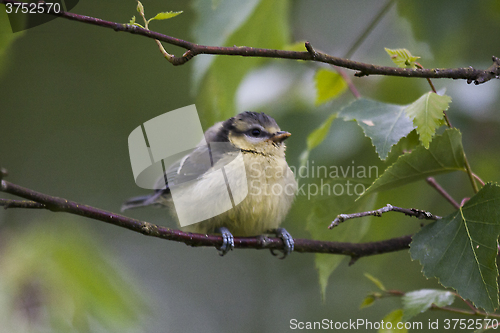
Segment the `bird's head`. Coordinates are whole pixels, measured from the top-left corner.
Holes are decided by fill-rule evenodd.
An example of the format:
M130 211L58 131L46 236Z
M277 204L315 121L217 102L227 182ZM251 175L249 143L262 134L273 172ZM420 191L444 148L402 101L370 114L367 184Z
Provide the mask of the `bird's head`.
M271 117L263 113L245 111L229 119L222 123L222 127L227 134L228 140L236 147L244 151L257 153L272 156L284 156L285 148L284 140L288 138L291 134L285 131L281 131L275 120Z

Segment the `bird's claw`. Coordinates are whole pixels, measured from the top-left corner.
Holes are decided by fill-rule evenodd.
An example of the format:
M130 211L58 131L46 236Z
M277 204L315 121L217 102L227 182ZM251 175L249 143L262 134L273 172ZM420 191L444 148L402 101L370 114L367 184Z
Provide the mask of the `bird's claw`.
M217 249L220 256L224 256L225 255L234 248L234 238L230 231L226 228L225 227L221 227L217 230L221 235L223 240L222 245L218 248Z
M270 249L272 255L276 256L281 255L278 259L283 259L287 257L294 249L294 241L291 235L290 235L286 229L282 228L277 228L275 231L277 237L282 239L282 240L284 244L284 249L278 251L281 253L277 253L273 250L275 249Z

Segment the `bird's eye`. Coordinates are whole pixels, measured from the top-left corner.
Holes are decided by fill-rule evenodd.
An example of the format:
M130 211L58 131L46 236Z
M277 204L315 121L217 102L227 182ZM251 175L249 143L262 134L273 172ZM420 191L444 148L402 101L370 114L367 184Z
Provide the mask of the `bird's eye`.
M256 128L251 131L252 136L257 137L261 134L261 130Z

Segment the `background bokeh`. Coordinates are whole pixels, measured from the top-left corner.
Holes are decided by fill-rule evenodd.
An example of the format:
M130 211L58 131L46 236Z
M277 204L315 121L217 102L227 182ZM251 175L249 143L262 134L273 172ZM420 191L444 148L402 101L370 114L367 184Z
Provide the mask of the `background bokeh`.
M62 213L16 209L0 210L0 327L14 328L19 332L79 331L162 332L288 332L292 318L302 321L365 319L375 322L402 305L398 298L382 299L370 308L358 309L365 295L377 288L362 274L366 272L380 279L387 288L408 291L424 288L441 288L435 279L428 280L421 274L419 262L412 262L407 251L363 258L350 267L346 258L330 277L324 300L321 295L313 254L293 254L285 260L278 260L266 251L236 250L221 259L213 248L192 248L178 243L151 238L103 223ZM0 56L0 165L9 171L8 180L28 188L116 212L126 198L147 192L135 186L129 161L127 139L130 132L140 124L167 111L196 103L205 129L215 121L248 109L266 112L293 135L287 142L289 164L298 166L300 153L306 148L307 135L354 97L348 92L326 105L315 106L314 72L324 65L295 61L203 56L176 68L162 58L153 40L59 18L24 32ZM268 3L218 0L174 1L164 2L143 0L148 18L161 11L185 11L173 19L151 23L151 29L176 37L210 45L221 40L232 44L263 47L309 40L316 49L341 57L346 53L385 4L381 1L272 1ZM500 56L500 5L498 1L414 1L396 1L352 56L352 60L385 65L393 65L383 48L408 48L425 67L489 67L492 55ZM487 181L498 181L500 165L499 142L499 81L494 81L478 86L442 79L433 83L453 98L449 113L452 123L462 131L465 150L474 171ZM378 165L381 173L397 157L393 153L385 164L379 161L369 140L355 123L336 119L325 141L309 155L316 165ZM363 96L386 102L409 104L429 89L425 80L372 76L361 78L350 77ZM453 211L451 206L422 181L377 196L376 207L387 204L424 209L443 216ZM137 14L135 1L103 1L81 0L72 12L124 23ZM389 214L373 221L362 241L379 240L416 232L420 227L417 220ZM305 224L315 202L300 196L283 225L295 238L311 238ZM473 194L465 174L449 174L437 178L457 200ZM176 227L164 210L134 210L127 215L157 224ZM462 318L458 315L434 311L413 318L426 324L429 319ZM251 15L253 21L226 40L229 27L241 25ZM180 55L184 50L166 45L167 51ZM0 21L4 25L7 19L0 4ZM210 58L213 63L209 72L202 72ZM234 87L230 93L216 91L225 87ZM3 40L10 38L4 31L0 35ZM213 14L225 8L219 18Z

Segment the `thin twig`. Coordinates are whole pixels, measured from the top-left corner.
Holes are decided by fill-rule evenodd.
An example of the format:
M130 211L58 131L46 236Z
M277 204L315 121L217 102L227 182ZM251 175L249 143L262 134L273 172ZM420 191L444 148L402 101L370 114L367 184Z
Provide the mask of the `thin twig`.
M453 128L453 127L451 123L447 114L446 110L443 110L444 118L446 123L449 128ZM430 82L430 79L426 79L429 80Z
M475 182L474 176L475 176L470 167L470 165L466 156L464 152L464 158L466 170L468 174L470 180L475 193L477 193L479 189L478 188L476 183ZM448 117L446 110L443 110L444 118L448 127L453 129L453 127ZM438 93L437 92L430 78L427 78L428 83L429 83L431 88L434 93ZM423 66L417 62L416 63L417 68L423 69ZM498 61L498 58L493 57L493 61L496 62ZM482 182L483 187L484 186L484 182ZM476 178L478 178L477 175Z
M491 313L487 313L480 311L473 311L465 310L453 307L446 306L440 307L433 304L432 304L430 308L432 310L439 310L461 314L473 316L491 317L500 318L500 314Z
M460 207L463 207L464 206L466 202L470 200L470 197L466 197L462 199L460 205Z
M439 310L461 314L473 316L492 317L496 318L500 318L500 314L490 313L483 312L476 308L468 301L464 299L458 294L454 293L455 296L462 299L469 307L472 310L465 310L458 308L447 306L442 306L442 307L432 304L430 308L432 310ZM386 290L382 293L372 293L371 295L375 298L381 298L394 296L399 297L405 296L406 293L399 290Z
M347 84L349 89L355 98L357 99L361 98L361 95L352 81L350 76L348 76L345 72L345 71L340 68L336 67L336 70L342 77Z
M129 33L136 34L155 39L181 47L187 50L183 55L179 57L172 55L171 64L176 65L184 64L197 55L203 54L274 58L317 61L357 71L354 75L360 77L371 75L380 75L405 77L438 78L465 79L469 83L481 84L500 76L500 58L493 56L493 64L485 70L479 70L472 67L449 69L419 69L401 68L386 66L381 66L353 61L348 59L336 57L317 51L313 53L308 51L300 52L239 46L229 47L207 46L194 43L145 29L134 25L112 22L92 17L62 11L58 13L50 12L49 14L67 19ZM0 0L0 3L22 4L23 2L12 0ZM311 46L307 41L305 47Z
M36 202L44 206L39 208L44 208L54 212L65 212L108 223L150 236L184 243L191 246L208 246L219 247L222 243L222 237L217 235L195 234L176 230L131 218L65 199L48 195L2 180L0 189L4 192ZM408 249L411 241L410 235L380 241L364 243L351 243L320 241L305 239L295 239L294 252L309 253L324 253L345 255L357 258ZM235 248L274 249L283 249L283 242L280 238L260 236L256 237L234 237ZM14 205L9 208L28 208L20 205Z
M473 177L478 181L479 181L482 186L486 185L485 184L485 183L479 176L474 173L472 173Z
M474 306L472 303L465 299L460 296L459 294L455 293L456 296L461 298L464 303L472 310L470 311L474 311L476 313L480 313L480 310L475 307Z
M397 212L403 213L408 216L412 216L416 217L420 219L434 220L441 219L441 217L419 209L411 208L410 209L402 208L388 204L384 207L376 210L355 213L349 214L341 214L336 217L329 227L330 230L335 227L349 219L358 218L368 216L375 216L380 217L384 213L392 211Z
M498 323L491 325L486 327L485 329L484 327L485 330L494 329L498 328L500 325L500 323Z
M468 175L474 191L474 193L477 193L479 190L475 180L474 175L471 168L468 160L464 151L464 159L466 171Z
M455 201L451 195L447 193L445 189L440 186L434 178L435 177L428 177L426 180L428 184L434 188L439 193L456 209L460 209L460 206L457 201Z
M173 56L168 53L165 49L161 43L158 39L155 39L155 41L160 51L165 58L170 62L172 62L173 58ZM144 28L149 31L149 22L146 18L144 13L144 9L142 5L140 5L140 10L138 6L138 9L139 13L143 19L144 23Z
M4 209L13 208L28 208L43 209L47 207L45 205L34 201L18 200L14 200L4 199L0 198L0 206L4 206Z

